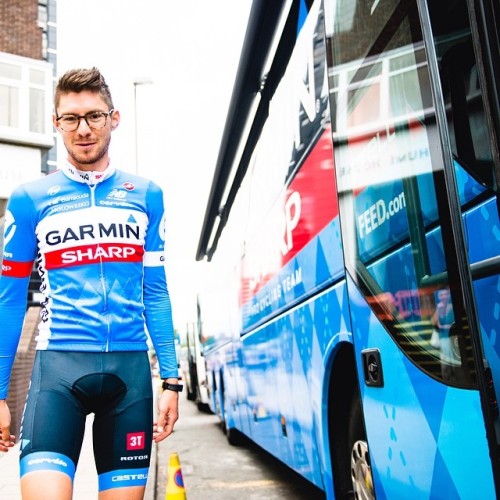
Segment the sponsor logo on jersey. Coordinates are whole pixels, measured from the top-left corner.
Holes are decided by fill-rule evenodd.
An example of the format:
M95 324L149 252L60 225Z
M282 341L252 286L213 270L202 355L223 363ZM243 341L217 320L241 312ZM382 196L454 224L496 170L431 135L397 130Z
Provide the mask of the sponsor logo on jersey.
M56 185L52 186L47 190L47 194L51 196L53 196L57 194L60 190L60 186L59 185Z
M62 196L52 199L49 203L50 206L55 205L62 203L65 203L77 201L84 199L88 199L90 194L86 193L80 193L78 194L77 194Z
M7 210L4 217L4 246L7 246L10 241L13 237L16 231L17 226L16 226L14 217L11 211Z
M48 270L53 269L77 265L101 263L102 262L141 262L144 254L144 249L141 245L137 245L118 243L103 243L97 244L86 245L48 252L45 255L45 265Z
M123 200L126 199L127 195L127 192L123 190L117 189L115 188L108 194L106 198L109 199Z
M104 173L96 172L84 172L76 171L72 169L69 169L72 174L77 174L82 179L86 181L97 181L103 177Z
M1 274L5 276L19 278L24 278L30 276L31 272L33 268L33 261L25 262L21 262L11 261L4 259L2 263L2 269Z
M160 240L165 241L166 225L166 214L164 211L163 215L161 223L160 223L158 228Z
M47 245L52 246L66 243L70 241L74 241L91 240L101 238L120 238L140 240L140 227L136 224L112 223L106 226L103 222L96 224L85 224L74 227L70 227L63 229L58 229L48 232L45 236L45 241Z
M124 188L128 191L134 190L135 188L134 184L130 182L127 182L123 183Z

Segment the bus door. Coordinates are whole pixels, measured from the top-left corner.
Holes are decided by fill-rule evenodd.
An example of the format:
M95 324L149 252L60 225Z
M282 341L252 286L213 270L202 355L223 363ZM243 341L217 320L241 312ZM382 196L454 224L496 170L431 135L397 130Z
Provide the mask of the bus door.
M498 121L498 94L494 77L498 59L498 37L488 29L488 17L477 9L498 8L494 2L482 2L426 0L339 0L325 2L325 20L329 49L329 82L335 162L354 345L367 441L353 445L353 474L364 474L360 487L365 498L495 498L498 481L498 414L496 391L500 386L499 339L500 297L499 260L500 253Z

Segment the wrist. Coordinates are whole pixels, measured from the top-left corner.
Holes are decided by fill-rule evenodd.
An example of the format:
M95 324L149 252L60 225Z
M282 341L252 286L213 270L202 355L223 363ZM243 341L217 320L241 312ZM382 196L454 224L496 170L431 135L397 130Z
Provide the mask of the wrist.
M168 379L163 379L162 384L162 388L164 391L167 390L177 392L181 392L183 388L183 386L179 384L178 383L178 379L174 378L166 378Z

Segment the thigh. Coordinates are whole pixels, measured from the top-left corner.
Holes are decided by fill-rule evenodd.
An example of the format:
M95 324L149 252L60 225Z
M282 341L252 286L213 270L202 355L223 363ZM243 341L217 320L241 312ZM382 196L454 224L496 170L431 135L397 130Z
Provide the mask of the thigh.
M153 420L153 402L151 372L147 353L142 352L134 353L108 353L104 366L104 370L117 376L122 380L126 388L126 394L113 409L107 408L103 411L96 412L93 428L93 440L97 471L99 475L99 491L111 488L138 486L145 486L147 479L151 456Z
M21 444L20 456L21 475L36 470L55 470L63 472L73 478L80 452L84 434L86 415L84 410L73 396L71 388L72 383L71 372L65 365L64 353L44 351L36 351L31 380L21 424L20 440Z

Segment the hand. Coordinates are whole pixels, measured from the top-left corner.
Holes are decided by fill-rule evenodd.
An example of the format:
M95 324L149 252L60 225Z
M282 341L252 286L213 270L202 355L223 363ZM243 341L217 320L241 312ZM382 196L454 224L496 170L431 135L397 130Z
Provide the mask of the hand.
M168 390L164 390L159 397L158 406L158 413L157 420L153 426L153 440L157 443L163 440L171 434L175 423L178 419L178 400L179 396L178 392Z
M0 400L0 452L7 452L9 448L14 446L15 442L15 436L10 434L11 416L10 411L7 404L5 400Z

